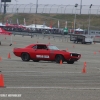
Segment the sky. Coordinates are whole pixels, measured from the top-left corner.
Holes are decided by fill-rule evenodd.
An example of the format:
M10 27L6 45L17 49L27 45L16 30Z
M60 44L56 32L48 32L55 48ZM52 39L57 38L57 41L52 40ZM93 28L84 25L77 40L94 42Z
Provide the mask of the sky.
M80 5L81 0L38 0L38 5L39 4L53 4L62 5L60 4L65 5L75 5L76 3ZM36 2L37 0L11 0L12 2L10 3L15 4L17 3L18 4L30 4L31 3L36 4ZM90 5L91 4L96 5L100 5L100 0L82 0L82 5Z

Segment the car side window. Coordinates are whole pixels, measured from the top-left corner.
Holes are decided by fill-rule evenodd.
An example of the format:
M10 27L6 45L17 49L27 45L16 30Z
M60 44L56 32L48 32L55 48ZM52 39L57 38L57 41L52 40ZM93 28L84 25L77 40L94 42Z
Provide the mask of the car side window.
M46 45L45 46L44 44L43 49L47 49L46 50L48 49Z
M37 49L41 49L44 50L42 49L47 50L47 46L45 45L37 45Z

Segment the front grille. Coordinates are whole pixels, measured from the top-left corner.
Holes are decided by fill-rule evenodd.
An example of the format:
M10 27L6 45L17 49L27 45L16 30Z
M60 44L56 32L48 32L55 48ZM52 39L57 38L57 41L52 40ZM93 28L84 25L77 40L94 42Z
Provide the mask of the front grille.
M79 57L79 54L72 53L71 55L75 57Z

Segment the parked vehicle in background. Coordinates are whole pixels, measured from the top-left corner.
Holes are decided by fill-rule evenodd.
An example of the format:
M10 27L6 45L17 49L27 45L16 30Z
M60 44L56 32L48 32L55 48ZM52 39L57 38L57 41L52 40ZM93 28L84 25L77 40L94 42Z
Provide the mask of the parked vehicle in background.
M84 44L88 43L92 44L94 37L95 36L89 35L77 34L71 34L70 37L70 41L73 41L75 43L80 43Z

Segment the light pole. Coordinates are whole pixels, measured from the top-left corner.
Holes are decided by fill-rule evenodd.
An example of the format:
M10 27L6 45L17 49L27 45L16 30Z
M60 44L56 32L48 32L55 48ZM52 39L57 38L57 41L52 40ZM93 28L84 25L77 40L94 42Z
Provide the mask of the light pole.
M17 4L18 0L14 0L16 1L16 13L18 13L18 11Z
M38 4L38 0L36 0L36 13L35 14L37 15ZM36 32L36 27L37 21L35 17L35 19L35 30Z
M81 0L80 5L80 15L82 11L82 0Z
M2 6L2 2L0 0L0 14L1 12Z
M89 8L89 19L88 30L88 36L90 33L90 19L91 11L92 3Z
M38 0L36 2L36 13L37 15L38 4Z
M74 8L75 6L75 13L74 24L74 33L75 35L76 23L76 12L78 4L75 4Z

